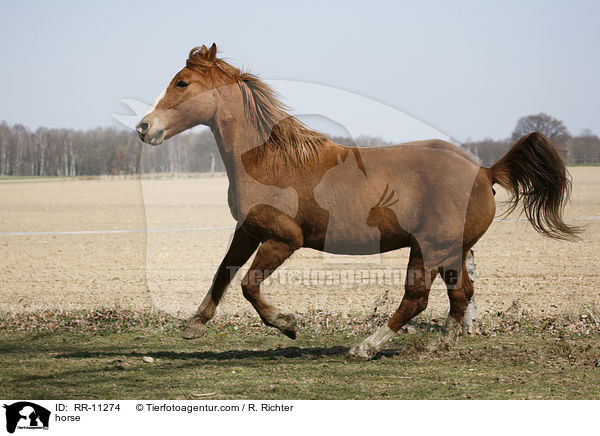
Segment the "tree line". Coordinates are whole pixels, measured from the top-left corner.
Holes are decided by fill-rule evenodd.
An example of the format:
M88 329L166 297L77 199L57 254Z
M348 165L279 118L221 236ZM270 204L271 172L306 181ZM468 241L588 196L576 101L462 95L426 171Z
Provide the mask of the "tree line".
M568 165L585 165L600 164L600 138L589 129L585 129L577 136L572 136L562 121L543 113L521 117L518 121L510 137L502 140L495 140L488 138L478 141L467 140L461 145L481 159L482 166L490 166L506 153L518 139L527 134L535 131L540 132L547 136L555 146L562 150L563 157Z
M116 175L148 173L214 172L224 170L213 135L207 130L182 134L170 139L167 144L154 148L142 144L135 132L112 128L99 128L83 131L79 130L39 128L33 131L19 124L10 126L3 121L0 125L0 176L65 176L88 175ZM565 150L565 160L570 164L600 164L600 138L587 129L577 136L572 136L561 121L544 114L525 116L519 120L510 138L499 140L486 139L479 141L467 141L462 145L481 160L482 165L489 166L505 154L519 137L533 131L540 131L550 138L555 145ZM371 136L362 136L357 138L332 137L334 141L342 144L366 147L374 145L391 145L380 138Z
M164 173L225 171L213 135L208 131L179 135L170 140L166 145L154 148L142 144L135 132L116 128L98 128L90 130L54 129L42 128L32 131L19 124L10 126L3 122L0 126L0 176L66 176L89 175L120 175L142 173Z

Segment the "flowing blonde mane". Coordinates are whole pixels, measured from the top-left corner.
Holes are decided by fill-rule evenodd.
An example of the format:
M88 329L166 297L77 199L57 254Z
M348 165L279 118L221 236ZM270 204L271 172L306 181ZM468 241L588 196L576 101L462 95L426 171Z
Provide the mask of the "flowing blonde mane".
M191 50L186 65L189 69L202 70L212 67L222 74L236 82L241 89L246 113L255 126L264 149L266 147L270 147L281 152L283 157L288 161L298 164L304 164L315 160L319 150L326 141L326 137L322 134L310 129L296 118L288 113L289 108L279 100L276 93L271 87L254 75L242 72L221 59L214 57L206 47L202 46Z

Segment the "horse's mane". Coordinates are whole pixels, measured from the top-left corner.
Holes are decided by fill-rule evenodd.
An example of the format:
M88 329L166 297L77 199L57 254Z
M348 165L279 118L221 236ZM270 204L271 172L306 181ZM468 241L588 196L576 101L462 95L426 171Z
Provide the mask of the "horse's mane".
M237 83L241 89L246 113L251 121L255 124L263 150L269 147L281 152L283 157L292 163L302 164L314 161L319 150L326 140L324 135L309 128L296 118L288 113L289 108L279 99L275 91L267 84L254 75L240 70L221 59L214 57L206 47L202 46L191 49L186 65L189 69L200 70L212 67Z

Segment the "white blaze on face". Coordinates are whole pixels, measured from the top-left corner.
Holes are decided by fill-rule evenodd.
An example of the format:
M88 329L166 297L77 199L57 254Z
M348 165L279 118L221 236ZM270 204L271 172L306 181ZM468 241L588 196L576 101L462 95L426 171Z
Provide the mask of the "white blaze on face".
M156 98L152 104L150 105L148 109L144 115L144 117L148 115L153 112L156 108L156 107L160 102L165 95L168 87L168 85L167 85Z

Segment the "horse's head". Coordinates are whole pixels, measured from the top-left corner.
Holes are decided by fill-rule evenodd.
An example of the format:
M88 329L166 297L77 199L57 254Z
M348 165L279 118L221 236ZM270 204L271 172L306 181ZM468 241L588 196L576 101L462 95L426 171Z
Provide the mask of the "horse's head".
M148 111L136 127L138 133L141 140L152 145L159 145L165 140L181 132L200 124L208 124L213 118L217 109L217 101L220 90L236 82L239 70L216 57L217 48L214 42L210 49L205 46L195 48L191 50L185 67L176 74L171 81L150 107Z

